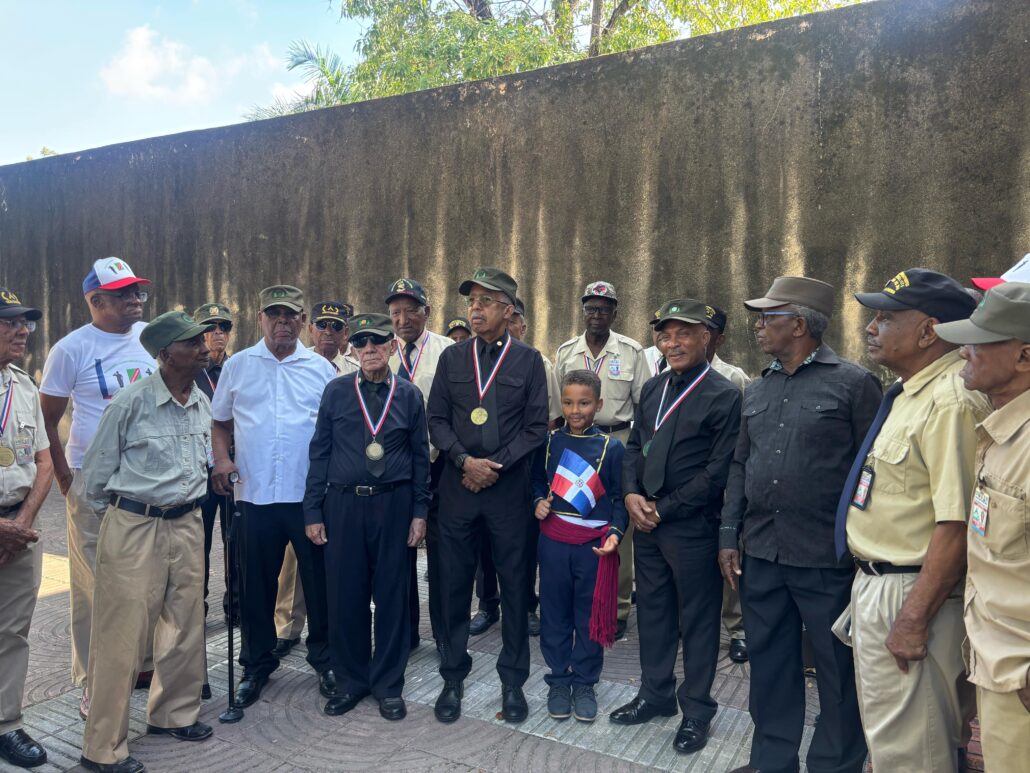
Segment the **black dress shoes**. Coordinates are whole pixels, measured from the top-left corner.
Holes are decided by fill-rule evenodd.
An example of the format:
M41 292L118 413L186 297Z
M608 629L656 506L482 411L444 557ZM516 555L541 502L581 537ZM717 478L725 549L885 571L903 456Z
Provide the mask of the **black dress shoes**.
M279 659L286 657L295 645L299 644L301 638L289 639L285 639L277 638L275 647L272 650L272 654Z
M324 713L330 716L337 716L342 715L352 710L370 693L366 690L361 692L347 693L337 695L329 699L324 708Z
M434 713L438 721L445 723L455 722L461 715L461 703L463 696L463 683L447 681L435 704Z
M744 663L748 661L748 651L746 641L742 639L731 639L729 646L729 658L736 663Z
M47 761L46 751L22 729L19 729L0 735L0 757L16 767L28 768L40 765Z
M210 700L212 696L210 685L207 681L202 685L201 696L202 700Z
M676 708L663 708L647 701L638 695L631 702L614 710L610 715L610 721L617 724L628 725L642 724L655 717L665 717L674 716L677 712Z
M241 708L245 708L251 705L257 701L264 687L269 681L268 676L257 676L245 673L238 684L235 695L235 705Z
M701 750L708 742L709 723L686 717L682 722L676 734L673 745L676 751L682 753L690 753Z
M471 620L469 630L470 636L477 636L483 634L493 625L498 622L500 618L500 613L498 609L491 612L480 610L475 614Z
M393 721L404 719L406 716L406 704L401 696L383 698L379 699L379 709L381 716L385 719Z
M196 742L205 740L210 737L214 733L210 725L197 721L193 725L184 727L172 728L164 728L151 725L147 725L147 734L163 734L170 735L179 740Z
M526 719L528 715L528 705L523 691L521 687L508 685L502 685L502 716L506 722L520 723Z
M80 764L84 769L98 773L145 773L146 769L144 765L134 758L130 756L116 763L98 763L84 757L80 757Z
M541 624L539 615L535 612L528 613L527 627L528 635L531 636L536 637L540 635L540 630Z
M615 637L615 641L622 640L625 636L627 628L627 620L618 619L617 622Z
M334 673L331 669L327 669L319 675L319 690L322 696L328 698L335 697L337 692L337 681Z

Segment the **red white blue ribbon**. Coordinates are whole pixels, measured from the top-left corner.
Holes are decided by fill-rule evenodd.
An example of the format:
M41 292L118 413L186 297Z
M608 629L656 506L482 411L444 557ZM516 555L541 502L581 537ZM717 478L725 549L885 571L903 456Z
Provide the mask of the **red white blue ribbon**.
M389 412L395 392L396 386L396 380L393 378L389 378L390 388L387 400L384 406L383 411L377 422L373 423L369 412L358 385L361 375L356 373L354 380L354 386L362 413L367 426L374 440L382 427Z
M2 409L0 409L0 437L2 437L6 429L12 410L13 400L13 396L15 389L15 382L13 378L10 381L8 391Z
M602 366L607 356L608 355L603 355L591 364L591 363L586 353L582 356L584 357L585 368L592 371L595 375L599 375Z
M666 398L669 384L671 377L667 379L663 390L654 425L654 431L657 432L660 427L707 375L710 370L710 365L706 364L705 368L697 378L680 394L669 408L663 414L663 408Z
M493 382L498 372L500 367L508 352L511 344L511 337L509 337L504 346L495 364L485 385L482 382L481 372L479 363L478 352L478 346L474 343L472 347L472 352L476 377L476 385L481 403Z
M410 368L402 351L398 352L401 363L409 377L409 381L414 382L414 378L423 353L429 338L429 333L427 330L418 348L418 352Z

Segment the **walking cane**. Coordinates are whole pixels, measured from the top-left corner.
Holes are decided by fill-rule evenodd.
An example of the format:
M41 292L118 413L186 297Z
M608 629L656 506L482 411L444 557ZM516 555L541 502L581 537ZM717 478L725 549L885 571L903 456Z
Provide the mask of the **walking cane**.
M233 626L236 616L235 571L236 567L235 554L238 535L238 524L240 516L233 494L226 494L225 499L225 508L229 514L228 521L229 525L224 544L225 578L229 600L228 612L228 708L217 717L221 723L234 723L240 721L244 715L243 709L235 704L234 663L234 639ZM229 484L234 487L240 478L237 472L231 472L229 476Z

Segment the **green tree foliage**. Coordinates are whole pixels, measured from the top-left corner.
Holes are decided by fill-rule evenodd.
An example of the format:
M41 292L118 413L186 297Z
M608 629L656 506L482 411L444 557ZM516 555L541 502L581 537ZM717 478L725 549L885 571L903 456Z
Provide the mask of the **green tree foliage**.
M301 72L310 85L310 93L254 110L248 118L264 118L528 70L752 24L847 5L861 0L340 0L341 16L363 22L364 32L356 47L360 61L347 67L336 54L304 42L294 42L287 55L287 69Z

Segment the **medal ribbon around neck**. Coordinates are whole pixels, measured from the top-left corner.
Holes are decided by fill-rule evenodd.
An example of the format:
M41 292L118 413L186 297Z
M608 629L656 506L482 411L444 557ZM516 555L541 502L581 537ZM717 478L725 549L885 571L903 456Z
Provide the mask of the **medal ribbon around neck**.
M205 368L204 373L209 383L209 384L213 394L216 390L217 386L206 369Z
M371 434L374 442L381 429L390 410L396 387L396 379L390 377L390 390L382 413L377 422L373 423L358 385L361 376L356 376L354 380L354 386L365 422Z
M2 407L0 410L0 437L2 437L5 431L12 412L13 396L15 389L15 382L12 376L9 384L8 391Z
M427 329L418 348L418 351L410 368L409 368L405 357L402 350L398 352L399 358L404 369L407 373L409 377L409 381L413 381L423 353L429 338L429 332Z
M482 382L478 353L478 347L474 342L472 349L477 389L481 403L492 384L509 350L512 340L509 336L493 368L485 385Z
M608 355L603 355L591 364L589 359L586 353L583 354L584 360L585 368L592 371L595 375L599 375L602 366Z
M671 378L666 381L662 394L654 424L655 434L668 418L707 375L711 369L709 363L706 366L699 376L685 389L667 410L663 413L662 409L664 405L668 388Z

